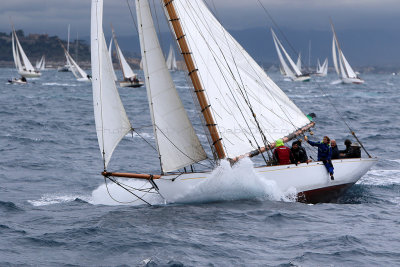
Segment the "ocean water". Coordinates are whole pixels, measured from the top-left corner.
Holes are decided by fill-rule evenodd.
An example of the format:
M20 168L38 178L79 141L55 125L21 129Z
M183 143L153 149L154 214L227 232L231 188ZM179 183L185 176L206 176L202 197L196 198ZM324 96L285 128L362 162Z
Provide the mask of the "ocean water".
M365 85L351 85L331 84L337 77L332 74L325 78L317 78L308 83L285 82L276 72L269 75L305 113L317 113L315 136L330 135L343 149L343 141L350 136L344 120L352 127L372 155L379 157L379 163L335 203L309 205L295 202L287 193L280 192L271 184L261 184L252 176L253 162L246 160L232 168L224 162L217 170L225 178L216 181L201 189L201 196L190 195L176 203L166 204L155 194L146 197L153 206L146 205L127 194L115 194L115 186L106 187L101 175L102 163L95 130L92 103L91 84L76 82L71 73L59 73L53 70L45 71L40 79L32 79L28 85L9 85L5 82L16 75L15 69L0 69L0 116L1 120L0 145L0 266L400 266L400 157L399 151L400 127L400 76L369 74L361 75L366 81ZM153 173L160 171L156 152L141 139L154 143L148 109L145 89L119 88L120 93L131 122L140 135L126 135L115 152L109 169ZM175 72L173 76L196 127L200 127L196 121L184 73ZM121 205L109 197L107 190L119 201L130 203ZM141 188L142 184L131 182L132 186ZM200 135L203 143L207 137Z

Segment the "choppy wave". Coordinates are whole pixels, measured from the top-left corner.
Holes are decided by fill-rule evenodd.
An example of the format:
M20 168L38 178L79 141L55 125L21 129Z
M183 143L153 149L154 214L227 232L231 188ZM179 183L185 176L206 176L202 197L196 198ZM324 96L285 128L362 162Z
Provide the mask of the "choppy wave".
M40 199L34 200L28 200L28 204L29 203L34 206L44 206L58 204L63 203L67 203L79 200L82 200L86 202L90 202L91 198L89 196L79 195L72 195L52 194L44 194Z
M393 169L395 170L370 170L367 174L367 175L362 178L359 183L361 184L370 185L384 186L387 185L400 185L400 170Z

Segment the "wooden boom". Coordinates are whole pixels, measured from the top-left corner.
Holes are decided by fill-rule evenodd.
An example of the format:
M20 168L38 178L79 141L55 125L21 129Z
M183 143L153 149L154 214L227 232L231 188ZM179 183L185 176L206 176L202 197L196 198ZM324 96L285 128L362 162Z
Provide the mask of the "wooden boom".
M117 177L129 178L142 179L148 179L146 180L155 179L160 179L161 177L161 175L142 174L128 173L110 172L102 172L101 174L106 177L112 176Z

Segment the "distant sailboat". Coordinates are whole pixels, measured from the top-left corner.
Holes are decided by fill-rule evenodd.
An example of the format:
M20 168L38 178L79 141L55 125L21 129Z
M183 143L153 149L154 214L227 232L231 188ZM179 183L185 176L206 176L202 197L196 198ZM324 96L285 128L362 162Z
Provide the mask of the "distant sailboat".
M167 59L166 64L167 62L167 68L172 71L178 70L177 69L177 64L174 50L171 44L170 46L169 53Z
M301 54L302 53L299 53L298 58L296 64L297 68L301 71L302 69Z
M14 61L16 68L21 76L27 78L33 78L40 77L41 75L40 71L35 69L29 60L24 51L18 39L18 37L14 28L14 26L12 26L12 49ZM22 57L22 62L21 60Z
M148 188L139 191L140 196L150 191L158 194L168 202L175 202L181 196L189 196L205 192L209 181L219 175L210 171L198 172L176 171L208 159L216 166L223 160L228 160L233 164L242 158L250 158L275 148L275 140L281 138L286 142L303 134L316 124L310 116L306 116L270 78L264 71L233 37L226 31L202 0L162 0L162 7L173 30L186 64L198 106L198 111L204 119L203 125L209 140L212 156L208 157L189 119L167 66L156 32L148 0L136 0L136 6L141 50L146 81L147 95L155 141L161 169L160 174L117 173L107 171L114 150L125 135L133 130L115 84L102 26L103 0L92 0L91 25L91 57L93 76L93 101L97 138L103 162L103 176L113 182L120 185L115 177L141 179L148 182ZM316 162L276 166L261 166L254 169L254 174L262 181L275 184L281 192L296 191L299 200L310 202L331 201L356 182L378 161L374 158L334 159L335 179L331 180L322 162ZM133 155L140 157L141 151L131 151ZM123 187L132 193L136 189ZM238 189L237 194L242 195L242 191Z
M339 44L335 30L332 22L331 21L331 25L333 33L332 49L333 63L336 71L338 75L341 79L342 83L349 84L360 84L364 83L364 79L363 81L352 68L347 60L344 55Z
M62 72L68 72L72 71L71 68L71 63L68 58L67 56L67 60L65 65L63 66L58 67L57 70L57 71ZM67 45L67 49L66 49L69 54L70 33L70 25L68 25L68 30ZM63 48L64 50L64 47Z
M60 41L60 43L61 45L64 50L67 62L69 62L71 71L77 80L77 81L84 82L90 82L91 80L89 75L82 69L79 66L62 44Z
M133 72L133 71L127 62L118 44L115 33L114 29L112 27L112 33L117 56L119 61L123 76L123 80L119 82L120 86L123 87L139 87L143 86L144 83L137 78L137 74ZM109 53L111 53L111 48L110 46Z
M273 39L278 56L280 62L281 68L284 72L284 76L289 78L294 81L303 81L305 82L310 80L310 75L306 74L303 74L299 68L290 57L277 37L272 28L271 30L273 38ZM289 66L286 62L282 54L282 52L283 52L286 58L289 63ZM300 60L300 66L301 64L301 58L299 54L299 56L298 63Z
M45 56L43 55L40 60L36 61L36 66L35 64L36 70L45 70Z
M327 76L328 68L328 59L327 57L322 65L321 66L319 59L318 59L316 72L315 73L316 76L322 77Z

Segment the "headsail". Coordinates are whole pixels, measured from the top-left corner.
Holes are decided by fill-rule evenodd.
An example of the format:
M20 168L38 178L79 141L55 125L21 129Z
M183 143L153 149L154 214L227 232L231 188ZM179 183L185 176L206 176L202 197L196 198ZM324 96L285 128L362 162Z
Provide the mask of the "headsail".
M114 67L112 63L112 50L113 38L111 38L110 41L108 51L109 51L109 55L112 68L112 69L114 76L114 80L117 81L117 78L115 72Z
M161 49L152 18L148 0L136 0L136 6L141 50L143 62L143 67L146 79L146 86L152 120L162 167L162 170L166 172L175 170L189 165L207 158L206 154L201 145L190 121L187 115L177 91L167 67L165 59Z
M112 72L111 64L104 37L102 25L103 17L103 0L92 0L91 21L91 53L93 99L96 128L99 145L104 161L104 168L106 169L112 154L115 148L119 142L132 128L127 116L119 95L115 84Z
M295 131L301 127L310 123L309 119L299 109L268 76L263 70L226 30L212 14L203 1L199 0L175 0L171 2L164 0L164 4L168 4L166 8L174 7L184 30L185 38L189 46L197 68L197 72L208 97L211 108L227 157L232 157L246 153L264 145L264 141L258 125L262 126L262 131L268 140L272 142ZM183 36L175 36L179 39Z
M295 75L291 70L287 64L283 57L278 43L279 41L276 36L272 29L272 33L273 39L278 56L280 62L280 66L281 74L285 76L293 78Z

